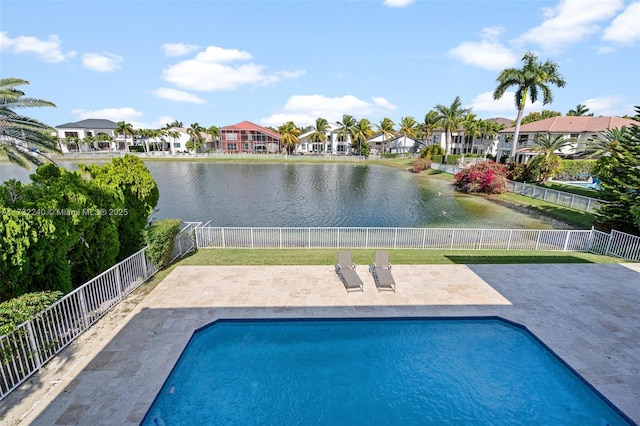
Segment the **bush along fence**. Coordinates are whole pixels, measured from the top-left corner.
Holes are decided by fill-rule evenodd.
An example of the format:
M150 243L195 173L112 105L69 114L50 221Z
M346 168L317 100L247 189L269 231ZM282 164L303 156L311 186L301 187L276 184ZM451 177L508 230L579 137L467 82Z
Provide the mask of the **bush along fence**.
M577 210L590 213L594 213L599 206L601 201L593 198L542 187L536 185L507 180L507 191L534 198L571 208ZM457 174L461 169L459 167L437 163L431 163L431 168L437 170L452 174Z
M146 257L146 247L115 265L60 299L33 318L21 324L12 332L0 337L0 400L12 391L68 345L79 335L85 331L134 290L156 273L159 269ZM176 238L173 251L174 260L195 249L195 242L193 238L193 228L202 224L198 222L186 223Z

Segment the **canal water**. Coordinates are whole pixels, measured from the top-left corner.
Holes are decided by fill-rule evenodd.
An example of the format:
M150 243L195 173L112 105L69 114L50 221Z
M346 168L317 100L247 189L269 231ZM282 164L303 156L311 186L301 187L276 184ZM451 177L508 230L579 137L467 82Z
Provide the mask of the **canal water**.
M286 227L451 227L540 229L557 228L563 225L529 215L497 204L485 198L458 193L450 183L435 178L429 179L427 185L423 185L409 172L378 165L325 163L319 164L294 163L285 164L177 161L145 163L159 186L160 198L154 218L179 218L186 221L211 221L211 226ZM32 172L10 164L0 164L0 181L15 179L27 182ZM59 162L59 166L72 170L78 169L76 162Z

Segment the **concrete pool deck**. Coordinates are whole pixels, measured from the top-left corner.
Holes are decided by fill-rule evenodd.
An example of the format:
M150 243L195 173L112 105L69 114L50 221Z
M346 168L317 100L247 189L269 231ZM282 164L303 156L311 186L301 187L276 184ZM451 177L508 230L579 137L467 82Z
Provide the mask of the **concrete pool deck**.
M176 268L146 296L123 302L20 387L0 402L0 423L47 425L139 424L194 331L218 318L239 318L445 316L499 316L526 326L629 417L640 424L640 264L528 264L524 265L394 265L393 273L397 283L397 292L378 292L365 264L356 268L364 283L364 292L347 293L331 266L181 266Z

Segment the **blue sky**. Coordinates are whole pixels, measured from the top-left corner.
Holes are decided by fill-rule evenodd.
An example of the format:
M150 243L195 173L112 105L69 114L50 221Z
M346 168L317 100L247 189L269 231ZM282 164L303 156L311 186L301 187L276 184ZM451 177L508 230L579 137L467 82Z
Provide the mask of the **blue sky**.
M24 89L27 95L53 101L58 107L28 110L27 114L53 126L88 118L102 118L130 122L137 128L158 128L175 119L190 124L226 126L246 119L262 125L278 126L289 119L306 126L320 116L334 122L346 113L376 122L387 116L398 123L403 116L413 116L419 121L437 104L450 104L457 96L481 118L499 117L516 118L512 91L499 101L491 100L496 78L504 67L517 66L526 50L557 62L567 87L554 90L554 103L529 105L525 113L545 108L565 112L579 104L586 104L595 115L633 115L633 105L640 105L640 1L617 0L459 1L404 0L322 1L54 1L0 1L0 76L24 78L32 83Z

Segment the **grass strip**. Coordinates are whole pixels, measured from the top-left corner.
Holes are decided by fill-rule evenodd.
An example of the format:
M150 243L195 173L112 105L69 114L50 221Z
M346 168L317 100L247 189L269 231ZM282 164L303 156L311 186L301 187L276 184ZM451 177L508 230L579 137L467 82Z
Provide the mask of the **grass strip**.
M481 250L439 250L398 249L388 250L391 264L518 264L587 263L604 264L625 262L625 259L580 252L546 251ZM332 265L336 263L338 250L334 249L202 249L176 263L181 266L237 265ZM344 249L351 251L353 260L356 264L365 265L372 263L376 249Z

